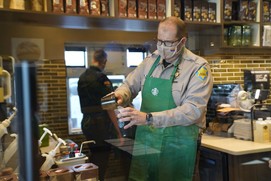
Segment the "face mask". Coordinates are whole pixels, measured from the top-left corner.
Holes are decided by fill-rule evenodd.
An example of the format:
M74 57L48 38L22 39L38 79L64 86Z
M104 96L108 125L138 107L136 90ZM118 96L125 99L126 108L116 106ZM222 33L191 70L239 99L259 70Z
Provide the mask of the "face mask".
M182 40L180 40L178 44L174 46L170 47L165 46L164 44L160 45L157 45L157 48L158 52L162 59L164 59L168 61L171 61L176 59L180 54L183 48L183 46L181 46L178 50L178 47Z

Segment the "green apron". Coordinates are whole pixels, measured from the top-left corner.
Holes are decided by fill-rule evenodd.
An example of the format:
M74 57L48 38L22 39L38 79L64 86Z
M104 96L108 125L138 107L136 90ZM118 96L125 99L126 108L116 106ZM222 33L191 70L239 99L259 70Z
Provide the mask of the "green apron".
M192 179L195 164L198 133L198 127L194 125L190 126L176 126L161 128L155 128L151 126L137 126L135 141L133 152L133 156L130 169L129 180L145 181L191 181ZM181 57L175 66L170 79L155 78L151 76L154 70L159 63L160 57L158 57L147 75L142 92L142 100L141 111L146 112L156 112L168 110L176 107L172 94L172 85Z

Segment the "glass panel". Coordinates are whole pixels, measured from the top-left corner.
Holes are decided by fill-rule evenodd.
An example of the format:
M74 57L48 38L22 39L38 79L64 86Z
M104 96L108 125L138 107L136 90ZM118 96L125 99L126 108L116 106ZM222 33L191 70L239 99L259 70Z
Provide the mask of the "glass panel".
M77 83L79 79L80 78L67 78L67 87L68 107L68 111L69 129L69 134L75 134L82 133L81 128L81 121L83 116L81 112L80 105L80 103L77 90Z
M146 53L145 49L139 48L141 49L133 48L128 48L126 52L127 52L126 59L127 57L127 67L136 67L143 61L146 56L147 53Z
M83 66L83 67L85 66L85 62L86 52L84 51L65 51L65 62L66 66Z

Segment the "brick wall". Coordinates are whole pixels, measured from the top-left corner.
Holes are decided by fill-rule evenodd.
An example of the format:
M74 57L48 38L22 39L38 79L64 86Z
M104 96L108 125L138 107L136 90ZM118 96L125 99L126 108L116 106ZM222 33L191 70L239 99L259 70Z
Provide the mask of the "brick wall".
M40 108L40 123L46 123L49 125L49 129L60 137L64 139L68 138L74 141L79 144L86 139L81 135L68 135L68 125L66 89L66 71L65 67L64 60L48 60L40 64L37 71L38 77L38 96ZM267 55L218 55L214 56L204 56L210 63L212 72L214 79L214 83L238 83L243 85L243 69L260 70L267 70L271 71L271 56ZM122 160L116 159L114 154L111 155L110 162L109 171L106 177L118 176L122 174L120 162ZM267 103L271 103L270 96Z
M214 79L214 83L218 84L221 83L236 83L240 84L244 86L243 70L266 70L271 72L271 56L269 55L219 55L215 56L205 56L205 58L209 61L211 68L212 74ZM269 99L264 102L271 104L271 97L269 94Z
M80 146L80 145L85 139L84 135L68 135L68 120L67 103L66 80L66 69L64 60L48 60L38 65L37 71L38 93L38 100L40 109L39 114L39 119L41 124L49 124L48 128L59 137L63 139L71 139ZM112 151L110 158L106 176L109 178L123 176L125 171L122 170L124 169L121 165L122 159L118 156ZM89 156L89 152L88 147L84 147L83 152Z
M81 135L68 135L68 121L67 104L66 81L66 69L64 60L60 59L61 60L48 60L44 61L39 65L37 70L38 92L38 97L40 108L39 115L41 125L45 123L49 125L49 129L59 137L63 139L67 139L68 138L73 140L79 144L86 139Z
M66 86L66 71L65 67L64 60L48 60L39 65L38 72L38 81L39 89L38 93L40 109L40 122L49 124L49 129L60 137L65 139L66 138L72 139L78 143L81 143L85 138L81 135L68 135L68 124L67 109ZM258 70L266 70L271 71L271 55L217 55L215 56L204 56L210 63L213 76L214 80L214 83L237 83L243 85L243 69ZM271 104L271 95L266 102Z

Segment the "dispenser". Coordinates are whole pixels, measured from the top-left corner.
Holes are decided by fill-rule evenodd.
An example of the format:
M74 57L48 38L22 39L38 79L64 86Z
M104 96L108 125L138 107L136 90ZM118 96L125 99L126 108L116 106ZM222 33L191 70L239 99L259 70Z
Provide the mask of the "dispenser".
M11 76L8 71L4 70L3 67L3 61L1 56L0 58L0 103L4 102L4 100L10 98L11 96Z

